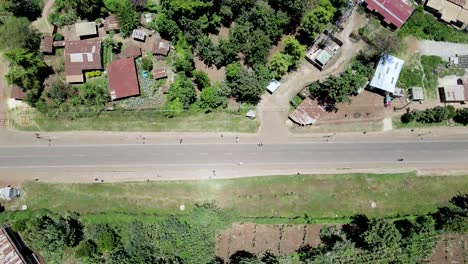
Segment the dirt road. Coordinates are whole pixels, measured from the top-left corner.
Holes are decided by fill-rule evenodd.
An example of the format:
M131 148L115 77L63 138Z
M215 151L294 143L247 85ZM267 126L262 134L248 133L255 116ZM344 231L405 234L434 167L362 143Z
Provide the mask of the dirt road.
M50 14L55 3L55 0L47 0L42 11L41 17L32 23L32 25L38 29L41 33L50 34L51 34L52 30L53 30L53 26L49 23L48 18Z
M258 107L259 113L261 120L261 125L259 133L261 138L268 139L277 139L287 137L289 133L287 124L289 108L289 101L300 91L306 86L314 81L321 80L332 74L336 74L344 70L350 60L365 46L363 42L353 43L349 37L353 30L365 24L366 19L355 11L346 22L344 29L338 36L344 43L341 49L341 56L334 62L332 66L322 71L320 71L304 59L297 70L285 76L281 81L282 85L273 95L266 93L263 97Z
M448 61L449 57L458 54L468 54L468 44L453 43L447 42L442 42L427 40L419 40L418 50L421 54L426 55L434 55L442 57L444 60Z

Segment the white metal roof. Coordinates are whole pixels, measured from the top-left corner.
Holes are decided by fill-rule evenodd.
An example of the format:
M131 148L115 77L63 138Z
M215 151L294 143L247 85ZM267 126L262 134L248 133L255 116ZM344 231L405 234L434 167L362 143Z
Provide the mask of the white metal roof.
M76 33L78 36L82 36L93 35L97 34L96 23L94 22L84 22L80 23L76 23L75 26Z
M272 79L268 86L267 85L267 90L271 92L269 93L274 93L280 86L282 84L275 79Z
M388 54L383 54L380 59L370 84L370 86L386 91L393 94L395 91L396 84L398 80L404 61Z

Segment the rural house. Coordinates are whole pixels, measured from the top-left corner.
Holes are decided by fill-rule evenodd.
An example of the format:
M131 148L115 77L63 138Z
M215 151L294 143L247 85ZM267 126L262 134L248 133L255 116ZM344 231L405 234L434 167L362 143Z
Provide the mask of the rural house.
M377 67L371 81L369 85L371 90L375 88L380 90L391 95L396 95L396 84L398 80L401 71L404 63L404 61L388 54L383 54L380 59L378 63Z
M104 24L104 29L107 33L108 32L111 30L115 31L119 31L120 30L120 26L117 17L114 15L109 15L105 20L103 24Z
M152 50L153 54L158 55L167 56L170 50L170 42L166 40L158 38L156 38L153 43Z
M456 84L448 85L443 86L438 88L441 102L446 103L465 103L468 99L468 79L462 80L463 79L458 79Z
M66 81L70 83L83 83L85 79L84 78L84 71L97 70L102 70L101 55L101 40L78 40L76 41L66 41L64 54L65 58L65 69Z
M5 264L40 264L39 258L26 247L19 236L15 233L9 228L5 226L0 228L0 263Z
M406 21L410 16L414 10L414 8L410 6L401 0L364 0L364 4L366 8L370 11L378 14L382 19L385 24L392 28L396 29L401 28Z
M450 23L460 27L462 30L468 26L468 0L428 0L426 3L426 9L431 12L436 14L442 20L448 23Z
M289 116L290 119L295 123L302 126L311 125L315 124L322 113L325 113L325 110L318 104L317 100L312 100L312 99L308 97L302 101L299 105Z
M81 38L97 36L98 34L96 24L95 22L84 22L80 23L75 23L75 27L76 35L80 37Z
M130 57L112 61L109 66L107 70L108 74L109 86L109 90L112 100L115 100L133 96L136 96L140 94L136 68L135 65L134 58Z
M51 36L43 36L41 37L40 46L40 52L45 54L49 54L53 53L53 37Z

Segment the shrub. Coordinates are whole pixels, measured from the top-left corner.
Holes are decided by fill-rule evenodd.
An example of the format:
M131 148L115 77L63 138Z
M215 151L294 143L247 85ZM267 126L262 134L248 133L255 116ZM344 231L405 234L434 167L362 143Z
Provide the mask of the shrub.
M96 70L94 71L86 72L86 77L89 78L98 77L102 75L102 72L100 70Z
M54 41L60 41L64 40L64 36L62 34L58 33L57 32L54 36Z
M408 112L402 115L401 118L401 122L406 124L415 121L418 117L420 112L416 110L415 110Z
M206 72L199 70L194 70L192 74L194 78L194 81L197 86L197 87L199 90L203 90L205 88L210 86L210 80Z
M141 61L142 65L142 68L147 71L149 72L150 71L153 69L153 62L151 58L152 57L146 56L144 57L143 57Z
M426 123L439 123L443 121L448 119L449 114L449 110L445 107L438 106L433 108L422 111L420 115L418 116L416 120L417 122Z
M464 108L462 109L458 109L456 112L456 116L454 117L454 121L461 124L466 125L468 124L468 108Z

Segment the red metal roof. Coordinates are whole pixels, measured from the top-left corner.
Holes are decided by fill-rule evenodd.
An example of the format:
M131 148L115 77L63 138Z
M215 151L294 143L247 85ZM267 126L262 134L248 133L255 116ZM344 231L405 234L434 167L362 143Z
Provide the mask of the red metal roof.
M155 39L153 43L152 50L153 54L167 56L170 50L170 42L166 40L162 39Z
M140 94L135 63L133 58L122 58L124 59L115 60L111 62L107 70L108 74L109 84L109 89L112 100L133 96L135 96Z
M167 77L166 69L165 67L161 67L159 68L155 68L153 71L153 75L155 80Z
M325 112L323 108L319 106L318 102L307 97L307 98L303 100L299 106L289 115L289 118L294 122L300 125L311 125L315 123L316 123L321 114Z
M80 40L76 41L65 41L65 49L64 53L65 57L65 75L77 75L82 74L83 70L97 70L102 69L101 58L101 40Z
M26 97L26 93L23 88L22 88L15 84L13 84L12 87L11 96L9 97L19 100L24 100Z
M414 8L408 5L401 0L364 0L368 9L371 11L376 12L383 16L384 22L388 24L392 24L398 28L400 28L407 20L414 10Z
M129 57L136 58L142 55L141 48L132 45L132 46L127 47L124 52L126 57Z
M41 38L40 47L40 52L45 53L52 53L53 51L53 38L50 36L44 36Z
M116 16L112 14L113 15L108 16L105 20L104 24L104 28L106 32L112 30L120 30L120 26L118 20Z

